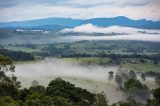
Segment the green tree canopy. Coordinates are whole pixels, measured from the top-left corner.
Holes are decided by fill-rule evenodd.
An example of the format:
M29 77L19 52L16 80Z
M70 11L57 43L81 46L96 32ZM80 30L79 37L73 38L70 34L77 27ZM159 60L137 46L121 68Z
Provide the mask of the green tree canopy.
M5 96L5 97L0 98L0 106L20 106L20 103L17 101L16 101L9 96Z
M154 98L158 100L160 104L160 87L156 89L153 91L153 94Z
M69 102L71 102L73 104L77 105L81 105L85 106L92 105L94 101L95 97L95 95L89 92L85 89L79 88L81 87L76 87L72 84L69 82L67 82L59 78L56 79L51 81L46 89L46 91L47 95L52 97L54 101L56 97L62 97L69 100Z
M32 94L27 96L25 101L27 106L53 106L53 103L51 97L47 96L46 96L43 94L36 92L32 93Z

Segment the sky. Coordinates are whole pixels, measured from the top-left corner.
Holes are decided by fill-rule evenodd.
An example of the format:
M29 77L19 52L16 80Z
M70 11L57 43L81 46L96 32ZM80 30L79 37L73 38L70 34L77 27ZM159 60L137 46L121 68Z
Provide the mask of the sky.
M128 17L132 19L142 19L153 20L155 21L160 20L160 11L159 13L160 7L160 0L0 0L0 22L15 21L38 19L52 17L61 17L81 19L85 19L103 17L109 17L124 16Z

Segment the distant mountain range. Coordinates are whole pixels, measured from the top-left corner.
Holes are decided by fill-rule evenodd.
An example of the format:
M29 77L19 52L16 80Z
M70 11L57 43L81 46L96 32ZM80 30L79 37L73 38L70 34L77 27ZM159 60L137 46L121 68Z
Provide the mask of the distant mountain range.
M160 29L160 21L154 21L142 19L143 20L133 20L123 16L118 16L120 17L106 18L95 18L83 20L81 19L61 18L50 18L38 19L25 21L21 21L7 22L0 23L0 28L13 28L36 29L53 30L60 30L66 28L70 28L84 24L90 24L88 23L101 27L107 27L117 25L115 26L131 27L135 28L150 29Z

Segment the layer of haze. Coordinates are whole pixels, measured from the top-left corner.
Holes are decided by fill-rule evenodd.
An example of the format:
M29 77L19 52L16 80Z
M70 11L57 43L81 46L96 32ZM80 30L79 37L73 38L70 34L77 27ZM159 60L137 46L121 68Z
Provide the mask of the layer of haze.
M114 76L118 69L118 67L116 66L107 66L91 65L87 66L81 65L74 61L63 60L59 59L46 59L44 60L35 62L23 63L16 64L16 71L15 73L17 77L18 75L18 80L22 82L22 87L28 87L30 86L32 81L35 80L36 80L42 85L47 86L48 83L52 80L58 77L60 77L76 85L77 86L88 89L90 91L95 93L99 93L103 91L106 93L107 98L111 103L115 102L114 103L125 99L125 95L124 94L118 87L114 80L110 81L108 79L108 73L109 71L113 71L114 72ZM148 79L144 82L150 87L156 87L156 84L154 83L154 79L150 79L146 78Z
M84 25L73 27L75 28L68 28L64 29L61 31L62 33L71 32L86 33L101 33L105 34L114 32L115 33L121 33L136 34L142 32L149 33L153 33L160 34L160 30L152 30L142 29L127 27L116 26L104 27L99 27L95 25L91 24L82 24Z
M67 28L61 31L61 33L70 33L68 32L83 33L90 34L92 35L92 33L100 33L105 34L102 36L85 36L85 34L83 34L80 36L70 36L65 38L65 39L72 40L132 40L149 41L160 41L160 30L152 30L142 29L126 27L117 26L105 27L100 27L90 24L87 24L79 26L72 28ZM107 35L109 34L113 34L111 33L117 33L117 35L111 36ZM105 35L106 34L106 37Z
M135 35L123 35L109 36L75 36L63 37L63 39L73 41L90 40L132 40L143 41L147 41L160 42L160 35L156 35L144 34L137 34Z

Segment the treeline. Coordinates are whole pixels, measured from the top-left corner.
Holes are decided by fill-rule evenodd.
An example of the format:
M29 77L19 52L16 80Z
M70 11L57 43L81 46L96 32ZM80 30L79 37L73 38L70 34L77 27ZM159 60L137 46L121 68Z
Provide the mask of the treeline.
M7 48L8 46L12 47L16 47L17 48L22 47L30 49L32 49L34 54L36 55L47 56L56 56L54 57L61 55L68 55L66 56L77 54L93 54L91 55L97 54L103 52L104 52L107 54L117 54L115 53L124 54L132 54L134 53L143 54L147 53L152 54L160 53L160 43L158 42L153 42L135 41L78 41L80 42L64 43L46 44L22 44L12 45L4 46L4 48ZM37 52L33 50L37 50L39 52Z
M20 51L13 51L4 49L0 49L0 54L6 56L10 57L11 58L16 61L30 61L35 59L34 56L29 53L27 53Z
M125 54L120 54L106 53L102 52L92 53L93 52L87 53L75 53L75 51L69 51L69 47L67 51L65 50L67 49L59 48L52 47L52 49L50 48L46 48L41 50L44 52L35 52L32 54L37 55L44 57L52 56L55 57L99 57L103 58L104 57L108 57L114 60L120 58L140 58L147 59L155 61L160 61L160 53L156 54L154 54L148 55L139 53Z
M140 58L147 59L155 61L160 61L160 54L144 55L146 54L138 54L136 53L128 55L130 54L108 54L100 53L98 54L78 54L66 55L68 54L64 55L66 54L60 56L63 57L99 57L103 58L107 57L113 59L114 60L122 58Z

